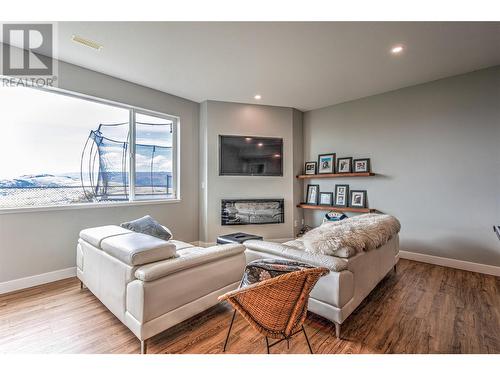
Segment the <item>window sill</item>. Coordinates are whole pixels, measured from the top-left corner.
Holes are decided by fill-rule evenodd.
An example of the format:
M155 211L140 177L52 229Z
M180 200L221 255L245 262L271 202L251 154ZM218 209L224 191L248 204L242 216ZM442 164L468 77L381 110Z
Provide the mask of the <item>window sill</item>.
M8 208L0 209L0 215L7 214L25 213L34 212L60 211L63 210L73 210L88 209L103 208L122 207L135 206L152 205L165 204L178 203L182 201L179 197L174 199L151 200L124 202L88 203L74 204L67 205L49 206L26 207L14 208Z

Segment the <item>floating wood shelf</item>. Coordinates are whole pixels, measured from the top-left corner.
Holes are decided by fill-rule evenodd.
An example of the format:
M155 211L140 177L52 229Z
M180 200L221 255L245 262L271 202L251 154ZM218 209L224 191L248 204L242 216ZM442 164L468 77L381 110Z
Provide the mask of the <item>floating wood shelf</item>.
M378 211L376 209L366 208L343 207L330 206L320 205L311 205L303 203L297 205L298 208L308 209L319 210L327 211L344 212L368 213L374 212Z
M297 175L296 178L301 179L307 179L326 178L338 178L345 177L343 178L350 177L365 177L377 175L374 173L368 172L364 172L362 173L340 173L326 174L304 175Z

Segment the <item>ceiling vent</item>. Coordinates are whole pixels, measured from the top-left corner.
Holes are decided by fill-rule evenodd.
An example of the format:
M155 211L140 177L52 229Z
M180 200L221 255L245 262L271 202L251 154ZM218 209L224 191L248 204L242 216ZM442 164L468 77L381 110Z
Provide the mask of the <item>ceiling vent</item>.
M102 45L94 41L75 35L74 36L73 34L72 39L75 43L78 43L96 50L98 51L102 49L103 47Z

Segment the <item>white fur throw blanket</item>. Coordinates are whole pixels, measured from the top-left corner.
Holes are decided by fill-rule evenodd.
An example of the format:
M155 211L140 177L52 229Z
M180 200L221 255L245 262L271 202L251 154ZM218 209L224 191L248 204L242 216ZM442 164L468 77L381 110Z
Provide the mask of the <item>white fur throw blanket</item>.
M400 231L400 223L395 217L383 214L364 214L347 219L335 222L327 222L316 228L308 232L300 239L303 243L305 251L312 253L328 255L344 258L350 257L361 251L371 250L379 247L383 245L392 237Z

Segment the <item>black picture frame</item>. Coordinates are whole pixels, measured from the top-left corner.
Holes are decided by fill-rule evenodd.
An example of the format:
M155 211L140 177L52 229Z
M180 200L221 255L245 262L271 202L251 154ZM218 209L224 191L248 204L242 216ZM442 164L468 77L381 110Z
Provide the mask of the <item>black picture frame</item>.
M356 208L367 208L367 191L365 190L351 190L349 196L349 207ZM362 194L362 201L358 204L353 204L353 198L355 194Z
M348 173L352 173L353 169L353 158L351 157L344 157L340 158L337 158L337 172L335 172L339 174ZM347 160L349 164L349 167L347 171L342 171L341 168L341 162Z
M328 206L332 206L333 204L333 193L331 192L320 192L319 194L319 198L318 205ZM323 203L323 199L321 198L324 196L328 196L328 201L327 203Z
M307 175L313 175L317 174L317 162L315 161L309 161L311 162L306 162L304 168L304 174ZM313 165L312 171L314 172L312 174L309 170L308 172L308 166L310 166Z
M352 167L353 169L353 173L371 173L371 162L370 158L360 158L359 159L355 159L354 158ZM358 170L356 167L356 163L359 162L364 162L362 161L366 162L366 169L362 170Z
M327 154L320 154L318 155L318 159L317 174L331 174L335 173L336 161L336 153L329 153ZM331 168L330 168L326 170L322 170L321 158L323 157L331 157L330 164Z
M318 205L319 197L319 185L317 184L308 184L307 187L305 203L311 205ZM314 200L310 200L310 192L313 188L314 189L316 190L315 194L315 198Z
M349 185L341 184L336 184L335 187L335 192L334 197L333 206L338 207L348 207L349 199L350 198L349 193ZM339 204L338 200L339 196L339 188L345 188L345 193L343 194L344 198L344 202L343 204Z

